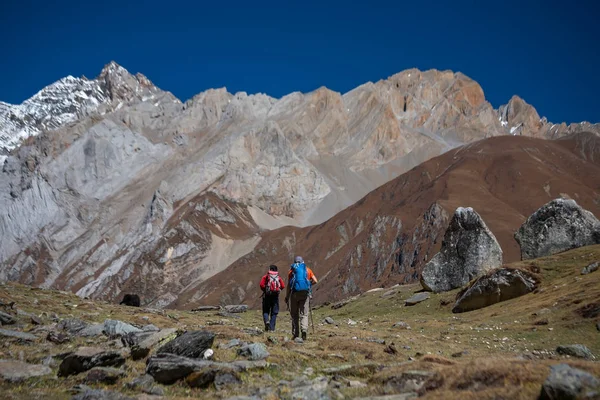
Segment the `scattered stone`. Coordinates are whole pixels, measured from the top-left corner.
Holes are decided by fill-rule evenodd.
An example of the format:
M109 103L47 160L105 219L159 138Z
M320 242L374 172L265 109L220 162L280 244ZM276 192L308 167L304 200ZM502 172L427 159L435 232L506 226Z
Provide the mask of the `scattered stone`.
M422 293L417 293L412 296L408 299L405 300L405 305L408 306L412 306L417 304L430 298L430 293L428 292L420 292Z
M4 312L0 311L0 325L8 325L15 324L16 322L16 318L13 316Z
M348 298L335 303L331 305L331 308L334 309L338 309L344 306L357 299L358 297L359 296L354 296L349 298Z
M382 291L385 290L384 288L380 287L378 288L374 288L366 291L365 294L376 292Z
M28 364L20 361L8 360L0 360L0 377L5 381L13 383L22 381L29 378L47 375L53 373L50 367L43 365Z
M242 345L242 342L238 339L233 339L226 343L220 343L218 347L222 349L228 349Z
M164 396L164 389L159 386L155 385L154 378L150 375L146 374L141 376L126 384L126 387L133 390L138 390L151 395Z
M85 379L85 383L105 383L112 384L116 382L121 378L125 376L125 371L119 369L107 367L95 367L90 370L87 375Z
M158 349L157 354L168 353L191 358L200 358L206 350L212 347L215 336L213 333L205 331L190 331L170 341Z
M25 341L35 341L39 338L38 337L32 334L28 333L5 329L0 329L0 337L3 337L17 339Z
M150 324L142 327L142 331L147 332L159 332L160 330L161 329L157 327L154 325Z
M62 344L70 341L71 337L67 334L62 332L59 332L49 331L46 337L46 340L56 344Z
M539 279L529 272L522 270L504 268L500 268L478 278L457 294L457 299L452 310L453 313L461 313L486 307L503 301L522 296L535 290L539 283Z
M401 321L396 323L391 327L396 328L409 330L412 328L405 322Z
M93 390L92 388L84 384L77 384L68 390L69 393L77 394L80 393Z
M255 327L253 328L242 328L242 331L252 336L259 336L263 334L264 332L263 330Z
M326 317L324 320L324 322L331 325L335 324L335 321L330 317Z
M214 311L218 310L221 308L218 306L200 306L196 308L191 310L191 311L195 312Z
M352 326L357 325L357 322L351 319L348 319L348 320L347 324Z
M230 367L225 365L219 366L208 366L200 370L193 372L185 378L186 382L190 387L206 388L212 384L214 384L215 388L219 390L230 384L239 384L241 381L234 367Z
M398 352L396 348L394 343L392 343L388 345L383 351L387 353L392 355L396 355Z
M133 332L123 336L121 340L123 344L131 348L131 355L134 360L138 360L146 357L154 347L161 344L165 344L177 337L178 331L174 327L169 329L165 329L157 332Z
M88 337L93 337L100 336L104 335L104 324L93 324L84 328L77 332L77 336Z
M372 373L376 371L382 367L378 364L374 363L366 363L364 364L354 364L356 365L346 364L342 365L323 369L323 373L330 375L337 375L345 376L360 375L366 373Z
M268 336L267 339L268 342L275 345L278 344L278 339L274 336Z
M33 314L30 318L31 323L34 325L42 325L42 322L40 318L34 315Z
M584 209L573 200L559 198L549 202L533 213L525 222L516 233L515 237L521 248L521 259L525 260L547 256L579 247L600 243L600 221L590 212Z
M136 400L133 398L125 395L118 392L103 390L91 389L93 390L88 390L78 394L74 396L71 400Z
M120 352L112 351L105 351L101 348L83 347L78 349L75 353L70 354L64 358L63 362L60 364L58 374L60 376L67 376L83 372L95 367L119 367L125 363L125 359Z
M157 382L165 384L171 384L186 377L195 371L200 371L206 368L224 368L231 367L233 371L240 372L260 368L266 368L267 364L265 360L257 361L251 361L247 360L228 363L222 363L205 360L193 359L172 354L165 353L149 357L147 362L146 373L154 377Z
M596 271L598 270L600 266L600 262L594 262L583 268L581 272L582 275L586 275Z
M435 376L435 372L413 370L411 371L406 371L388 378L383 383L383 387L384 393L395 393L418 392L428 380Z
M456 358L462 357L463 355L467 355L468 353L468 351L464 350L462 351L461 351L451 354L451 357Z
M106 320L104 323L104 334L112 338L118 336L122 336L133 332L135 333L142 332L142 330L127 323L121 321L115 320Z
M353 388L363 388L368 387L366 386L368 385L363 382L355 380L349 380L347 384L348 387Z
M392 289L387 291L381 295L381 298L384 298L392 296L397 294L398 292L398 290L396 289Z
M542 319L541 319L534 322L533 325L540 326L548 325L549 323L548 319L546 318Z
M556 350L558 354L567 355L574 357L581 358L589 360L595 360L595 357L591 351L585 346L580 344L575 344L569 345L558 346Z
M87 323L79 319L73 318L61 320L58 324L57 329L67 331L69 334L74 335L89 325Z
M597 398L600 394L600 380L588 373L579 369L573 368L566 364L551 365L551 371L543 385L539 400L570 399L588 399Z
M233 319L240 319L241 317L241 316L231 313L224 311L219 311L216 315L226 318Z
M385 344L385 340L377 338L371 337L369 337L364 340L367 342L368 342L380 344L382 345Z
M248 306L246 305L228 305L224 307L225 311L229 313L243 313L247 311L248 310Z
M263 343L254 343L243 346L237 350L237 354L246 358L252 361L262 360L268 358L269 354L266 347Z
M427 354L429 355L425 355L422 359L423 362L428 362L443 365L454 365L457 363L456 362L438 355L433 355Z
M435 292L443 292L464 286L471 280L489 271L502 265L502 250L494 235L488 228L478 213L471 208L465 208L459 207L455 212L445 234L440 252L435 255L425 266L421 275L421 285L427 290Z

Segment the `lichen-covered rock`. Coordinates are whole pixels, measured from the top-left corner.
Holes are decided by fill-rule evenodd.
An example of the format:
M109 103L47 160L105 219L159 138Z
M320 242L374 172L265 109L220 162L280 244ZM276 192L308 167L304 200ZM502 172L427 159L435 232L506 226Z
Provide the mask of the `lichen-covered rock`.
M243 346L237 350L237 354L247 358L248 359L253 361L266 359L269 355L266 346L262 343L251 343Z
M168 353L191 358L201 358L206 350L212 347L215 336L213 333L205 331L190 331L170 341L157 350L157 354Z
M527 272L522 270L501 268L481 277L459 292L452 312L457 313L479 309L503 301L524 295L533 291L538 286L538 278Z
M560 198L551 201L534 212L516 232L515 237L521 248L521 256L523 260L547 256L571 249L600 243L600 221L590 212L584 209L573 200Z
M471 208L465 208L459 207L455 212L453 217L445 234L441 249L426 265L421 275L421 284L427 290L435 292L442 292L461 287L473 279L502 264L502 251L494 235L488 228L478 213Z
M566 364L559 364L551 367L551 371L543 385L539 400L571 399L575 400L580 399L591 399L600 397L600 380L587 372L572 367Z

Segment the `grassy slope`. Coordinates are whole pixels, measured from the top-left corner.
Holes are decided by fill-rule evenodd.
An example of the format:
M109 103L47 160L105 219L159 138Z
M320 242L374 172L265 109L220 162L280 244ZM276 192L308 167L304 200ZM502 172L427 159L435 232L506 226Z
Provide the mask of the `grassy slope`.
M224 319L211 313L195 313L178 311L139 309L83 300L69 293L36 289L14 284L0 285L0 301L16 301L16 307L36 314L56 312L61 318L73 316L92 322L100 322L108 318L139 324L152 323L162 328L198 329L204 327L216 333L215 358L224 362L236 359L235 350L216 349L216 345L234 338L267 343L271 355L268 361L278 364L266 370L243 374L245 385L232 391L220 392L209 390L191 389L180 383L164 388L168 397L179 398L203 396L207 398L247 393L249 388L261 387L300 375L310 366L317 376L323 368L345 364L377 363L388 367L377 371L364 368L351 373L357 379L369 383L367 389L342 388L342 392L349 397L370 394L383 394L385 378L407 370L429 370L437 373L425 398L465 399L508 398L536 398L551 365L560 362L554 351L557 345L579 343L588 346L596 355L600 355L600 335L595 326L600 316L585 318L580 315L581 308L596 309L600 306L600 271L584 276L580 275L581 268L600 259L600 245L579 249L546 258L512 264L517 267L538 270L543 280L538 292L479 310L461 314L452 314L451 309L456 291L432 295L431 299L411 307L404 307L404 300L420 288L416 285L401 286L388 293L388 289L364 294L340 309L334 310L327 306L314 310L315 333L306 344L285 343L283 339L290 333L289 313L281 311L277 332L273 335L278 341L277 345L268 342L267 335L252 337L240 331L242 327L262 327L260 312L256 310L241 314L242 318L226 320L225 325L207 325ZM19 385L0 384L0 389L7 398L70 398L67 389L82 381L82 375L68 378L35 378ZM35 345L21 345L5 340L0 343L0 358L18 358L20 351L27 362L38 362L46 356L72 350L80 345L95 345L108 346L107 339L79 339L65 345L55 345L42 340ZM128 377L108 388L134 394L124 389L122 384L143 373L146 362L127 360ZM567 362L600 376L600 363L569 360ZM399 352L394 355L386 354L383 350L392 341ZM411 330L401 330L391 326L398 321L408 322ZM323 325L321 321L328 315L339 325ZM386 340L386 345L365 341L371 337ZM450 355L461 351L468 352L459 358ZM347 324L349 318L357 322L354 327ZM535 325L542 320L547 320L548 325ZM34 326L26 325L23 330L30 330ZM415 362L404 363L411 356ZM29 322L27 318L21 316L20 321Z

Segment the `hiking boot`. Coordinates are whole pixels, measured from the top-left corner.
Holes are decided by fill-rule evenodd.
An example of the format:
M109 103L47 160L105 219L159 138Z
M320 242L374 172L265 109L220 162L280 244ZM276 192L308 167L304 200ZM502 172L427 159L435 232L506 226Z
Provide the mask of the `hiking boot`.
M269 332L270 331L270 327L269 324L265 323L265 332Z
M306 340L307 338L307 334L304 330L301 334L302 340Z

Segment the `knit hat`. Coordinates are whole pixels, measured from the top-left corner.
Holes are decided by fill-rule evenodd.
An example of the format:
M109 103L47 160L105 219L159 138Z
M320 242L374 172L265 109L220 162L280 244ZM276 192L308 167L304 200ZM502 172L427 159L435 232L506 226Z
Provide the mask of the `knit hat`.
M296 262L294 263L302 263L304 262L302 257L300 256L296 256L294 261Z

